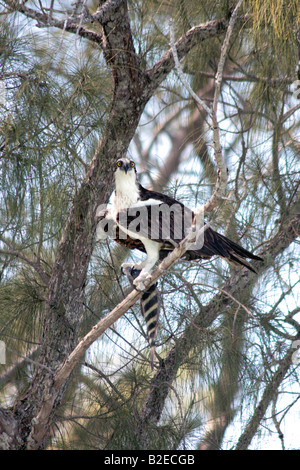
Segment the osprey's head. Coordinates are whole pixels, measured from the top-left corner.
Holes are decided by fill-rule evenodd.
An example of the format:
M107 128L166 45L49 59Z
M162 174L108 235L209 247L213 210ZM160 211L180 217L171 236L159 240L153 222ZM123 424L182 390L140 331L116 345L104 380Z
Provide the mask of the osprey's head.
M121 158L116 162L115 173L115 183L116 193L120 199L125 196L126 204L133 203L137 201L139 194L138 184L136 170L134 161L127 158Z
M131 160L127 158L120 158L116 163L116 168L115 172L116 176L119 175L124 175L124 172L127 176L127 172L133 172L134 177L136 173L136 169L134 161Z

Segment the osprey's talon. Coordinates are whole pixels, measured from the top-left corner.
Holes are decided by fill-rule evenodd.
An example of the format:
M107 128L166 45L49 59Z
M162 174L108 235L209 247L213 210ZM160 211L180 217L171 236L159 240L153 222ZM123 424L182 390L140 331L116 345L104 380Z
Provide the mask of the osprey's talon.
M133 281L133 285L137 287L140 291L146 292L145 290L144 281L145 281L151 278L151 274L149 272L145 271L142 270L138 277Z
M127 266L123 266L122 264L121 269L122 275L126 275L131 285L136 291L146 293L142 286L143 286L142 282L138 283L140 282L135 283L135 279L139 278L138 277L141 272L141 270L136 269L135 270L134 265Z
M132 263L123 263L120 268L122 274L127 276L132 276L132 270L134 270L134 266L136 266Z
M136 269L135 270L134 265L130 266L125 267L121 266L121 272L122 274L127 276L127 277L131 282L136 278L137 278L141 271L141 270Z
M141 292L146 293L148 292L145 290L143 282L138 282L137 284L133 283L133 287L137 292Z
M129 267L125 267L121 266L120 269L122 275L126 275L128 277L130 274L130 269Z

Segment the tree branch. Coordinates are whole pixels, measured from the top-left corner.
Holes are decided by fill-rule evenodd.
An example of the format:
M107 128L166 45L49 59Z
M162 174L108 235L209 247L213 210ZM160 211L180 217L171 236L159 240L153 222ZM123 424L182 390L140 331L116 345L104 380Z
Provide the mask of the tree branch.
M293 356L295 352L295 348L292 343L285 356L283 360L281 360L280 364L269 383L268 384L265 389L261 399L252 416L244 431L240 437L236 446L235 450L247 450L267 410L267 409L274 397L274 395L283 381L286 375L292 364Z
M43 11L42 13L38 11L28 7L23 3L19 4L10 0L5 0L5 2L9 8L10 12L17 11L24 14L27 17L36 20L38 27L47 27L51 26L69 32L73 33L90 40L100 45L104 50L103 35L89 29L86 29L83 24L97 22L102 24L109 19L112 11L119 7L121 3L124 3L124 0L111 0L107 2L94 14L90 13L87 7L83 6L83 10L81 14L75 15L76 5L73 11L68 17L67 13L64 19L59 19L53 18L53 10L51 7L48 15Z
M186 56L195 45L212 37L218 37L226 33L230 20L228 17L222 19L210 21L204 24L198 25L192 28L176 41L175 45L177 52L179 61ZM152 95L154 91L163 81L174 67L174 57L171 47L156 63L151 69L147 70L147 73L151 81L146 92ZM239 15L236 20L239 23L249 22L252 16L246 15Z
M6 370L0 374L0 388L3 388L9 381L12 382L12 380L17 374L20 369L29 362L32 363L37 364L37 362L33 359L38 355L39 351L39 345L38 345L36 346L35 346L30 350L26 356L22 356L20 355L19 359L11 366ZM5 347L9 350L7 346Z
M205 214L212 211L218 203L226 187L227 179L227 168L222 156L222 150L220 140L217 113L218 102L221 88L222 78L225 63L230 43L230 41L237 18L238 12L244 0L239 0L231 16L226 33L225 38L222 44L218 67L215 79L215 88L212 108L208 107L204 101L195 93L186 79L180 65L177 50L177 46L175 44L174 29L172 19L169 20L170 34L170 41L176 69L183 84L188 91L195 100L206 112L210 118L211 122L211 128L213 135L214 156L217 166L217 180L211 196L209 199L200 210Z
M175 46L177 51L178 59L180 60L187 55L190 50L198 43L212 37L217 37L225 33L229 23L229 19L225 18L224 19L211 21L204 24L198 25L192 28L184 34L181 38L176 41ZM152 68L146 72L151 80L149 87L148 93L152 95L154 91L163 81L174 67L175 65L172 49L171 47Z
M291 84L296 80L292 77L280 78L275 78L261 77L253 75L239 75L227 74L223 74L223 80L227 81L246 82L262 82L275 87L277 86L281 86L284 84L289 85L287 84ZM215 78L215 75L213 73L205 71L197 71L197 74L204 76L208 78Z
M6 249L0 249L0 254L2 254L6 256L13 257L17 258L23 261L30 266L35 269L35 270L39 275L41 279L45 284L47 287L49 280L49 278L47 274L42 268L40 264L40 260L38 259L35 261L30 260L29 258L19 251L14 249L4 250Z

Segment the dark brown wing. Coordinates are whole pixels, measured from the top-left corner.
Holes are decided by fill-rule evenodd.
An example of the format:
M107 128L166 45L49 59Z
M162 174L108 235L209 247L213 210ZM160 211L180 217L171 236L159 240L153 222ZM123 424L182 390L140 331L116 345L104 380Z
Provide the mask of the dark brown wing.
M129 236L116 224L110 221L110 229L107 230L108 234L112 238L118 243L130 249L137 249L145 253L145 247L138 237L143 236L150 238L163 244L160 253L160 259L166 257L170 251L174 249L174 245L182 240L186 236L189 225L185 220L193 220L188 218L183 221L185 207L173 199L168 198L169 206L172 204L174 211L169 211L169 236L162 232L164 227L168 229L164 212L158 210L161 205L157 205L157 211L151 213L151 206L146 206L146 217L140 219L140 226L137 222L138 213L128 216L129 228L136 228L137 232L137 238L136 239ZM249 259L263 261L263 259L247 250L231 240L215 231L210 227L204 232L203 245L196 249L189 249L183 256L184 259L192 260L203 259L209 259L214 256L219 256L225 259L230 263L241 266L246 266L250 271L256 272L253 268L245 259ZM151 233L151 228L154 225L158 230L154 237ZM153 193L158 195L157 198L161 196L159 193ZM189 211L190 215L193 212Z
M146 200L144 205L134 206L128 209L120 211L117 216L117 221L120 228L130 232L131 237L140 239L145 238L160 243L168 243L175 246L186 237L193 221L193 212L181 204L175 201L172 205L164 203L147 204Z

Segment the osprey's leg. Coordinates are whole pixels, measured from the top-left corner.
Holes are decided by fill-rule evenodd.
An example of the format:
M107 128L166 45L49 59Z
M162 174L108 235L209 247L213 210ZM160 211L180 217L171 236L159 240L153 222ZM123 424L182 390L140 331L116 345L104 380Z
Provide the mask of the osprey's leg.
M146 259L136 264L123 263L121 269L125 269L131 267L132 269L141 270L139 275L133 282L138 290L144 290L143 282L151 277L150 273L155 264L159 258L159 252L161 244L148 239L143 239L142 241L145 247L147 255Z
M123 273L127 268L129 268L142 271L140 273L133 282L137 289L143 291L144 287L143 282L151 277L151 271L155 264L159 259L159 253L161 246L161 244L153 241L149 239L144 239L140 240L143 242L147 255L146 259L136 264L132 263L124 263L120 266Z
M147 254L147 258L142 262L135 265L135 269L141 269L141 272L137 278L133 282L138 289L143 290L144 288L143 282L151 277L151 271L154 266L159 259L160 244L151 240L143 239L142 241L145 247Z
M122 263L121 268L122 272L124 269L124 271L128 268L141 271L145 266L147 261L147 257L146 259L138 263Z

